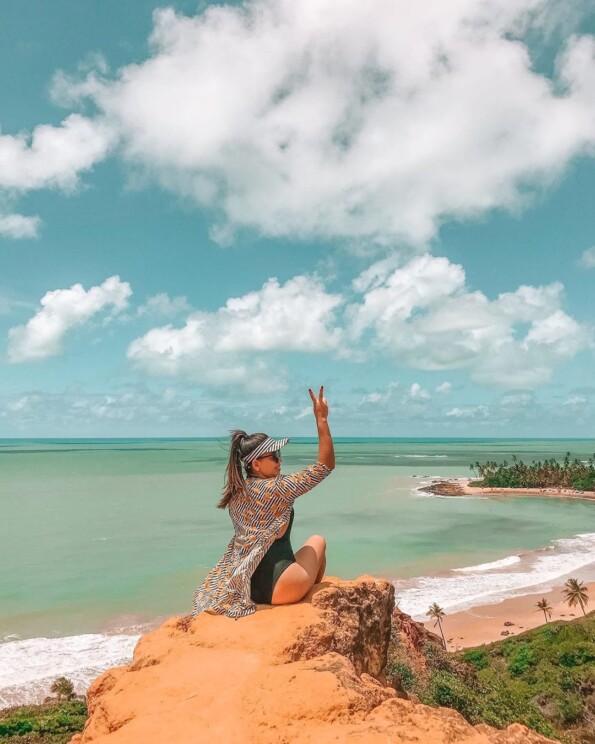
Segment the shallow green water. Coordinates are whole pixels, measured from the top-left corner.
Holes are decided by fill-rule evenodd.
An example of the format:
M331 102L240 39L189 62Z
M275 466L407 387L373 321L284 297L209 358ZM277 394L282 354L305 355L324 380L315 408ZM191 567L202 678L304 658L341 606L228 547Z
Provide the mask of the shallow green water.
M227 512L216 508L227 456L224 446L217 441L180 440L0 441L0 505L2 512L0 551L0 636L64 635L118 626L127 626L163 615L188 612L193 589L220 556L232 533ZM567 449L582 459L595 451L595 441L411 440L349 440L337 442L337 469L323 484L298 500L292 539L295 549L312 533L324 533L329 544L327 573L347 578L367 573L391 577L415 577L504 558L516 552L544 548L554 539L595 532L595 504L543 499L445 499L420 497L411 492L421 482L411 476L468 476L470 462L504 458L514 452L523 459L563 456ZM315 459L317 447L313 441L295 440L284 450L283 473L298 469Z

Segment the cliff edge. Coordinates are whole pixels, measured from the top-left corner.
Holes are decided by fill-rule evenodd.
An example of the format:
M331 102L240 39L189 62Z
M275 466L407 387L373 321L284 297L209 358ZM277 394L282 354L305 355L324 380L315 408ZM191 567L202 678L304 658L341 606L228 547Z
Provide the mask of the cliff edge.
M473 727L454 710L428 707L406 699L406 695L388 686L382 675L386 662L394 603L394 586L387 580L365 576L351 582L327 577L299 604L280 607L261 606L255 614L239 620L203 613L196 618L173 618L139 640L131 665L109 670L95 680L88 692L89 717L84 731L73 738L70 744L182 744L206 740L213 744L325 744L332 742L451 744L542 744L551 741L517 724L501 731L482 725Z

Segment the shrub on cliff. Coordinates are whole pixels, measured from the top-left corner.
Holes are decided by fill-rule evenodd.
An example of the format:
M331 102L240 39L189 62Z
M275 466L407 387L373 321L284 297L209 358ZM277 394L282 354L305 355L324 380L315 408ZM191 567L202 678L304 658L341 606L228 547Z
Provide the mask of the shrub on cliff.
M23 706L0 711L0 744L64 744L69 741L73 734L83 729L87 716L86 702L79 700L64 701L47 703L35 706Z

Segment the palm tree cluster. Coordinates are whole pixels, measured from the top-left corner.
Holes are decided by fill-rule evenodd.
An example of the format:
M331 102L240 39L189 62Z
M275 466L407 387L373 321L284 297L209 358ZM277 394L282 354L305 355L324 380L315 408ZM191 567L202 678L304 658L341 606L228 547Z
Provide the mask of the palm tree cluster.
M533 461L528 465L513 455L511 465L505 460L499 464L493 461L489 461L483 464L477 462L471 465L471 469L481 480L473 485L488 487L517 488L546 488L550 487L571 488L584 491L595 490L595 454L585 462L576 459L571 459L571 453L567 452L562 462L553 458L542 461Z
M585 608L589 603L588 589L583 583L573 578L569 578L566 582L563 589L564 601L571 607L580 606L584 616L586 615ZM535 604L537 611L542 611L547 623L551 617L553 609L546 598L543 598Z

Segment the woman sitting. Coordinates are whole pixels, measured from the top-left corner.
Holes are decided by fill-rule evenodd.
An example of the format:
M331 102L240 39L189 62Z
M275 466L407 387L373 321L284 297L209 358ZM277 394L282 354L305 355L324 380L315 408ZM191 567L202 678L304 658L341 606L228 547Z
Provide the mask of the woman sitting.
M326 543L324 537L313 534L294 555L291 545L290 535L294 517L293 503L297 497L309 491L326 477L335 466L334 447L328 424L328 405L321 386L318 397L309 389L319 436L318 461L303 470L286 476L280 475L281 449L289 439L274 440L262 433L248 435L240 430L232 431L230 454L223 493L218 508L228 508L235 532L222 558L195 592L193 616L204 610L237 618L249 615L257 609L254 603L280 605L298 602L323 578L326 562ZM247 474L244 481L242 464Z

